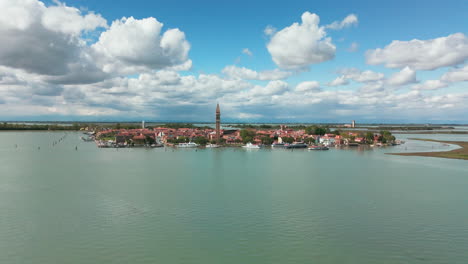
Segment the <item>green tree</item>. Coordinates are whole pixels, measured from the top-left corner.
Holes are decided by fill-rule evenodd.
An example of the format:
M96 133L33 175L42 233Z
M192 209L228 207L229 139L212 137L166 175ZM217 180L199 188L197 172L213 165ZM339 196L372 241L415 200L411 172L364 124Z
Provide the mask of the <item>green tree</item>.
M316 127L314 130L314 134L317 135L325 135L327 133L327 129L323 127Z
M292 143L296 140L294 138L290 137L282 137L282 141L285 143Z
M263 136L261 139L262 144L269 145L271 145L273 143L274 139L268 136Z
M240 135L242 139L243 143L245 143L252 142L254 137L255 137L256 133L254 130L243 129L240 131Z
M307 137L309 138L305 138L304 141L306 144L314 144L315 143L315 139L312 137Z
M194 142L197 144L202 145L206 145L208 143L208 139L204 137L200 136L196 137L193 139L193 143Z

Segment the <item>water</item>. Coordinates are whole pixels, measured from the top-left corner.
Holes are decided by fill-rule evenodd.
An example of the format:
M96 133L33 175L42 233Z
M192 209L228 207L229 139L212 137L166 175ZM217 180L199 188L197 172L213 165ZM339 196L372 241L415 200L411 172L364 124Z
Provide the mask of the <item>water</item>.
M455 148L438 143L409 141L406 146L362 151L357 149L320 151L295 150L195 149L97 149L94 144L80 141L80 133L66 132L0 132L0 263L278 263L466 263L468 256L468 161L417 157L391 156L383 153L393 151L442 150ZM64 139L56 145L51 144L65 135Z

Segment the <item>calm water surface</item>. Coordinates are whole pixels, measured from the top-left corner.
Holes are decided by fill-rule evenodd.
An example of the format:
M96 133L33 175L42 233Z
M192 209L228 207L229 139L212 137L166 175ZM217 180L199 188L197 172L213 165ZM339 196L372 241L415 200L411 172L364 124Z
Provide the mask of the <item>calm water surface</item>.
M92 143L80 142L79 133L49 132L2 132L0 139L0 263L283 263L468 263L468 161L384 155L385 152L447 150L455 147L431 142L408 141L405 145L392 148L367 150L349 149L311 152L299 150L189 149L99 149ZM426 137L453 140L468 140L464 135L420 135ZM56 145L51 144L65 135L65 139Z

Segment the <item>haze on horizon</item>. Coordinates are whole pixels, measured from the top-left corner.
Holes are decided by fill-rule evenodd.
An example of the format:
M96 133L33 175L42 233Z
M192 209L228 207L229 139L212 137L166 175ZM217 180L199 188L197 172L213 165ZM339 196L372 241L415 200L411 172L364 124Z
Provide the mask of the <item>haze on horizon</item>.
M206 1L138 1L126 2L78 0L70 1L0 0L0 120L36 120L119 121L132 120L213 121L216 102L220 103L223 122L347 122L354 120L364 122L468 123L468 22L466 15L468 8L465 1L387 1L336 1L332 4L306 1L237 1L229 3Z

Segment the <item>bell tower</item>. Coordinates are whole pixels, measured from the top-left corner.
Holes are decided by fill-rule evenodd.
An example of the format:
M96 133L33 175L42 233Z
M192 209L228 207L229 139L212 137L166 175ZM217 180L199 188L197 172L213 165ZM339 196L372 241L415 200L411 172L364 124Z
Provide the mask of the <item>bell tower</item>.
M219 145L220 141L220 117L221 113L220 115L220 109L219 104L218 102L216 109L216 141Z

